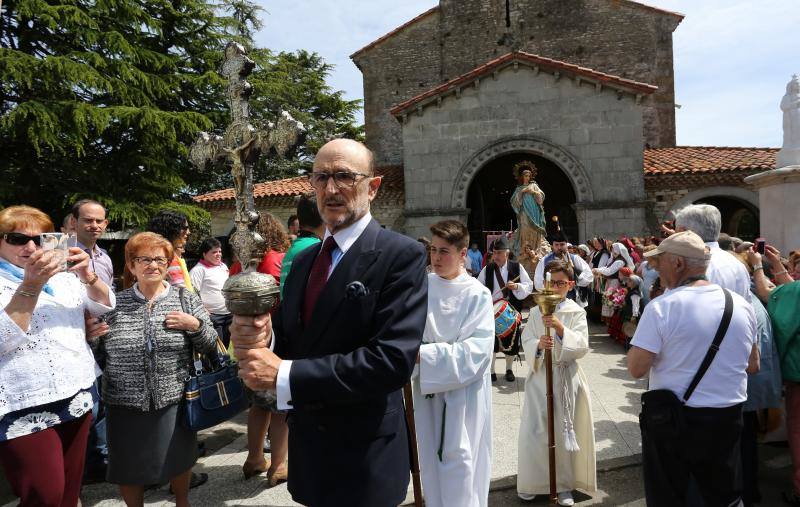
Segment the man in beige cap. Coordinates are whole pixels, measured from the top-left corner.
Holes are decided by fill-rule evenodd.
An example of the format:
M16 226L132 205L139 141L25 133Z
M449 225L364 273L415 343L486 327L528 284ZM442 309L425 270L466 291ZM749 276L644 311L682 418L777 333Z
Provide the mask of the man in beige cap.
M743 297L708 281L705 275L711 255L703 240L693 231L675 233L645 255L659 273L662 283L669 290L646 306L632 341L628 357L628 370L637 379L649 373L649 391L643 395L641 422L645 491L648 507L687 505L688 486L693 478L707 506L741 505L740 467L740 439L742 427L742 405L747 395L747 374L759 371L759 357L754 310Z

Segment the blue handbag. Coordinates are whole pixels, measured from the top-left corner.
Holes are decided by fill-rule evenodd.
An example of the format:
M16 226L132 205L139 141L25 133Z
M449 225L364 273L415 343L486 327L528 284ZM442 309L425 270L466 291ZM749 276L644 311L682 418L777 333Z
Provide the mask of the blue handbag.
M248 408L248 402L242 380L238 376L238 366L232 362L218 336L216 353L202 355L193 350L193 373L186 380L183 404L184 417L182 418L183 426L193 431L197 431L209 428L228 420ZM185 308L183 288L180 292L181 304L185 313L190 313Z

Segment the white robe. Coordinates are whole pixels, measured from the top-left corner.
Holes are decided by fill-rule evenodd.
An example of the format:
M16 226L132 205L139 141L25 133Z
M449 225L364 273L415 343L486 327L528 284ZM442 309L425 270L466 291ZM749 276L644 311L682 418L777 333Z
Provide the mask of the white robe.
M493 305L489 291L474 278L465 273L452 280L446 280L435 274L428 274L428 313L420 353L420 362L413 375L414 407L421 473L426 506L482 507L487 505L491 472L492 424L490 366L494 340Z
M574 301L567 299L560 304L554 313L564 326L564 337L554 339L553 360L554 415L555 427L557 492L568 491L579 488L589 491L596 491L596 466L595 443L590 394L587 378L576 361L588 352L588 329L585 311ZM546 374L544 366L544 354L536 355L539 337L546 334L540 311L537 306L531 310L527 325L521 339L530 371L525 382L525 392L518 445L518 469L517 492L528 494L549 494L549 482L546 385ZM572 421L580 450L576 452L567 451L565 430L564 387L571 388L574 415Z

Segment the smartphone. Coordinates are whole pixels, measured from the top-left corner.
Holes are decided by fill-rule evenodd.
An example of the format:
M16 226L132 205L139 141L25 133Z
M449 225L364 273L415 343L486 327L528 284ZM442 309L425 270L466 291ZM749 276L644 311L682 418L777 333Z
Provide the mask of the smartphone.
M40 242L41 246L44 251L55 251L62 264L62 270L67 270L67 261L70 235L62 233L42 233L40 236Z
M765 238L756 238L754 247L756 252L762 255L766 254L765 253L765 249L766 243Z

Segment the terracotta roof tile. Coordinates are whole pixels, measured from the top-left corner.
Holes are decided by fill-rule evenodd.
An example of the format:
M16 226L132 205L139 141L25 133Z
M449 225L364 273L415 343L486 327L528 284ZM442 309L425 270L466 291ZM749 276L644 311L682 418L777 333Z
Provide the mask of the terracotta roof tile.
M667 184L671 177L682 177L673 183L678 186L695 185L722 178L727 182L732 176L736 182L741 180L742 175L775 168L777 148L709 147L683 147L644 149L644 175L649 184L655 184L660 181ZM308 192L311 188L305 176L254 184L254 195L256 199L268 198L291 197ZM386 166L377 168L376 172L384 177L380 193L382 197L397 196L402 197L404 193L404 176L402 166ZM234 201L233 189L225 189L201 195L194 198L195 202L208 205Z
M645 149L644 154L644 170L645 176L650 176L674 174L703 174L750 170L763 170L775 168L777 148L710 147L675 147L671 148Z
M256 183L254 187L254 199L272 197L300 195L312 191L306 175L286 179ZM383 176L383 181L381 187L381 192L402 191L404 187L403 171L401 166L384 166L376 169L376 173ZM194 201L198 203L209 203L235 200L234 192L232 188L212 192L194 197Z
M545 71L571 74L582 78L588 81L625 90L635 94L650 94L657 90L656 86L623 78L565 62L523 52L512 52L490 61L466 73L397 105L390 110L391 115L398 116L416 106L423 106L434 101L436 98L464 87L479 78L496 70L520 63L529 66L535 66Z

